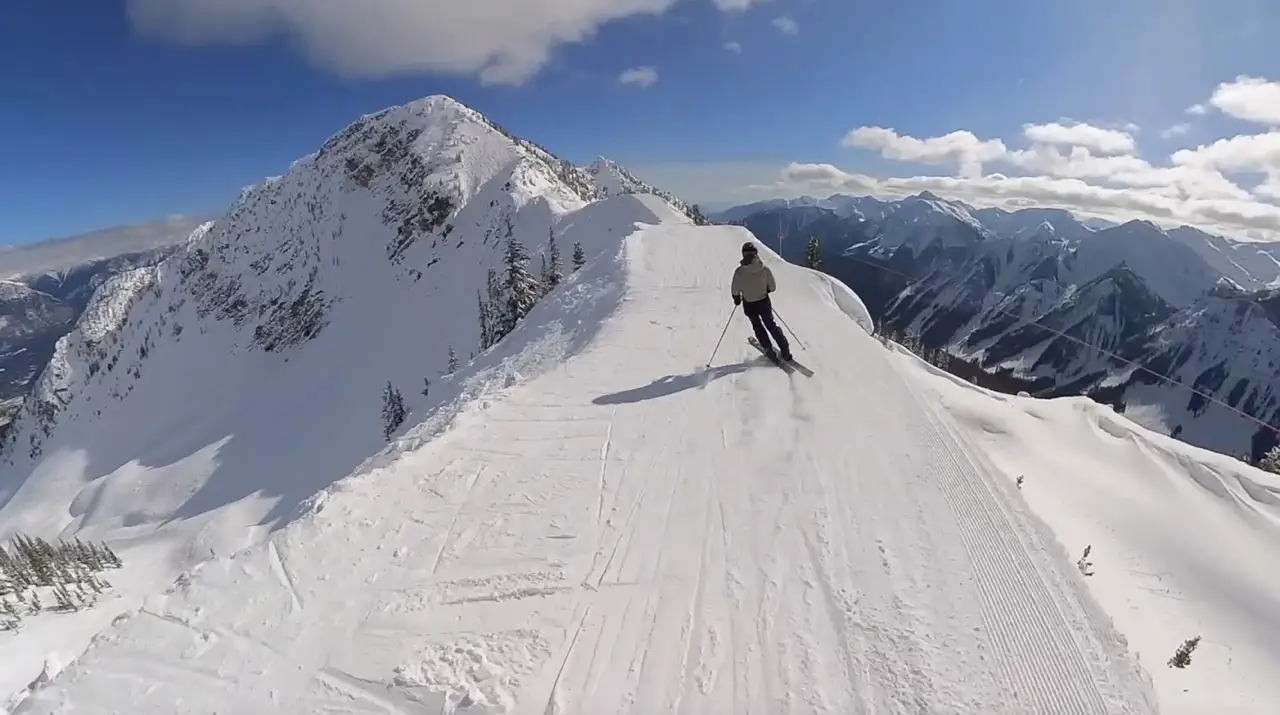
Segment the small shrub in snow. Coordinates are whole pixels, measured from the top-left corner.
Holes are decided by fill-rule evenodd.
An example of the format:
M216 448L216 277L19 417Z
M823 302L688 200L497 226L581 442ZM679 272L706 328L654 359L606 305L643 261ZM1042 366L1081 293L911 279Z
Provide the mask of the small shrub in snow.
M454 349L451 345L448 349L447 362L447 374L453 374L459 369L459 361Z
M573 271L575 272L585 265L585 256L581 243L575 242L573 248L572 259Z
M1088 557L1091 552L1091 545L1087 545L1081 557L1077 562L1077 566L1085 576L1090 576L1095 574L1091 569L1093 565L1091 561L1088 561Z
M1025 475L1019 475L1016 480L1016 484L1018 488L1021 488L1024 482L1024 479Z
M389 381L383 391L383 402L382 415L384 440L390 440L391 436L403 423L407 415L407 410L404 405L402 396L398 389Z
M430 381L429 378L424 378L424 386L420 393L424 396L429 396Z
M1200 636L1188 639L1182 643L1168 662L1168 666L1182 669L1191 663L1191 655L1201 640Z
M1258 463L1257 466L1262 469L1273 473L1280 474L1280 443L1266 453Z

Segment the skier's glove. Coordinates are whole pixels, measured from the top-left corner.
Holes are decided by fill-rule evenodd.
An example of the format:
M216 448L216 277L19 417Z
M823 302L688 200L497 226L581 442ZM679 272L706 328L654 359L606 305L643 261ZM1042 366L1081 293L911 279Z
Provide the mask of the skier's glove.
M742 299L740 295L734 295L733 298L734 305L737 306L741 305Z

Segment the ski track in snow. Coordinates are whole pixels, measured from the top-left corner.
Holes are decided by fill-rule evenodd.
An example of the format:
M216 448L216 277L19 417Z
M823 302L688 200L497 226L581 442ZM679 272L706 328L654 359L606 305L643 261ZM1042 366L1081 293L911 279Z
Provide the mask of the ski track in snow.
M666 224L631 234L618 269L626 290L621 304L582 352L486 406L473 405L447 433L398 459L347 480L264 545L206 565L101 636L61 677L20 703L18 713L106 713L125 702L134 713L644 713L775 715L783 713L1051 713L1058 715L1155 712L1151 687L1073 569L1009 484L905 378L890 355L842 310L824 279L766 254L778 275L777 308L809 348L796 356L816 372L812 379L777 370L742 340L748 323L737 316L711 369L700 371L730 309L728 284L742 230Z

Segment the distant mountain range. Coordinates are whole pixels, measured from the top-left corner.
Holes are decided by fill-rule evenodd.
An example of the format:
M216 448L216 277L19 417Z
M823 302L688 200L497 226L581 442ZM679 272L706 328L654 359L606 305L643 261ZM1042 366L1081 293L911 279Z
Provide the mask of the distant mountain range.
M137 268L154 264L166 257L200 224L197 220L176 218L145 224L114 228L77 236L15 247L0 249L0 331L0 402L3 413L17 406L53 353L57 341L72 330L96 289L112 276Z
M917 336L926 347L943 350L1036 395L1086 394L1116 406L1137 422L1214 450L1257 457L1275 442L1275 432L1258 424L1280 425L1280 244L1238 242L1188 227L1165 230L1142 220L1122 224L1080 219L1061 209L980 209L926 193L896 201L840 195L765 202L732 208L710 218L719 222L743 224L770 247L778 248L778 233L785 230L784 257L802 263L809 236L820 238L823 269L855 289L884 327Z

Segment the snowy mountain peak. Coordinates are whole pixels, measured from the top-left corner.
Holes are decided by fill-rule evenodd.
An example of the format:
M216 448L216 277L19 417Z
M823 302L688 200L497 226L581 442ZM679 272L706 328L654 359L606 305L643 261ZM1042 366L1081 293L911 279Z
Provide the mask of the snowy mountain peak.
M1087 277L1099 275L1122 263L1127 264L1159 295L1174 306L1184 307L1204 295L1218 283L1221 276L1197 252L1173 239L1164 231L1148 221L1135 220L1090 234L1078 243L1076 254L1078 261L1077 268Z
M693 207L669 192L653 186L641 180L619 163L604 157L599 157L583 169L603 197L630 194L646 194L658 196L692 219L702 221L703 217L695 211Z
M618 163L605 157L598 157L584 169L594 180L597 186L608 195L617 195L629 193L653 193L654 189L640 180Z
M1057 240L1059 236L1057 228L1046 219L1037 224L1023 228L1014 233L1012 238L1017 241L1044 241L1051 242Z
M530 274L537 277L542 259L557 255L560 271L567 271L571 246L581 243L584 260L612 232L627 230L633 221L666 219L678 214L660 198L619 197L600 210L603 193L588 173L511 134L449 97L435 96L362 117L279 175L246 190L223 217L201 228L165 263L119 275L98 290L76 329L59 341L52 361L2 442L9 471L0 481L0 505L20 510L24 484L42 485L61 453L88 450L98 455L79 472L87 482L107 474L106 485L113 484L123 453L145 450L164 426L191 419L252 441L245 425L280 420L287 424L279 454L306 463L318 439L330 457L308 479L338 478L376 450L376 432L358 432L346 442L315 433L315 424L283 416L284 405L298 405L283 363L296 360L343 378L310 399L313 409L340 413L377 397L401 349L413 352L412 373L395 375L397 384L421 383L424 371L436 376L450 346L463 355L488 347L485 331L499 330L476 311L499 301L486 291L486 272L502 270L505 252L529 256ZM217 472L222 489L260 466L224 456ZM100 455L92 435L100 424L115 420L127 426ZM275 393L280 403L249 419L242 408ZM73 520L81 527L113 520L106 507ZM172 383L178 375L198 371L220 376L190 384ZM221 504L192 497L191 514L207 514ZM172 516L182 501L153 509ZM251 510L250 520L268 516Z
M945 225L951 221L958 221L970 227L981 236L988 236L988 230L960 205L940 198L927 191L903 200L899 209L896 213L901 220L924 221L934 225Z

